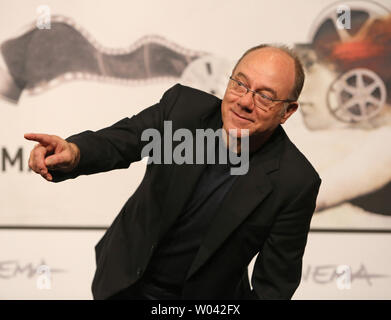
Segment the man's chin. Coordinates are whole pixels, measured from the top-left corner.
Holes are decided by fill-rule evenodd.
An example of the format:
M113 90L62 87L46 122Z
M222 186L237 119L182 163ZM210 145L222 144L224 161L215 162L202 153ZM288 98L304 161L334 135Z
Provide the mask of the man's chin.
M241 138L250 136L251 132L250 129L246 128L240 128L232 126L228 128L226 128L226 130L227 134L232 137L237 138Z

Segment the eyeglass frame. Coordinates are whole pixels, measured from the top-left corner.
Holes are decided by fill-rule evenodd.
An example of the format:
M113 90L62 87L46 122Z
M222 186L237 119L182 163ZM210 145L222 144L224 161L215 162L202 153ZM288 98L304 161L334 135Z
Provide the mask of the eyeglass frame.
M253 94L253 98L254 96L254 94L260 95L261 97L273 102L285 102L289 103L298 101L297 100L289 99L277 99L271 98L259 92L252 90L249 88L242 82L236 79L235 79L231 76L230 75L229 79L235 82L240 86L241 86L247 90L246 93L241 96L242 97L246 95L250 92ZM269 107L264 106L266 109L267 107L269 111L270 110L273 108L273 105ZM253 99L255 105L260 108L263 109L257 105Z

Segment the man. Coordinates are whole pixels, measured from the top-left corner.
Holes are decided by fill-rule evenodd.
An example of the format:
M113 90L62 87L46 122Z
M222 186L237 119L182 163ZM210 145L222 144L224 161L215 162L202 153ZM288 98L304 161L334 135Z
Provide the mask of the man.
M103 237L95 247L97 268L92 287L94 299L124 298L145 299L290 299L298 286L301 278L302 258L321 180L312 166L288 138L281 126L298 108L297 100L303 85L304 75L300 61L285 47L262 45L247 51L235 66L223 100L197 90L179 85L174 86L165 93L160 102L131 118L126 118L107 128L95 132L87 131L64 140L56 136L37 134L25 134L26 139L40 142L30 154L29 166L49 181L59 181L77 176L127 167L133 162L141 159L141 152L145 144L140 137L145 129L154 128L162 133L164 120L170 120L174 129L187 127L194 135L197 128L247 129L249 137L250 160L248 173L237 176L229 175L228 165L186 164L150 164L139 187L129 199ZM247 270L248 264L258 252L253 272L250 288ZM238 130L238 139L243 138Z

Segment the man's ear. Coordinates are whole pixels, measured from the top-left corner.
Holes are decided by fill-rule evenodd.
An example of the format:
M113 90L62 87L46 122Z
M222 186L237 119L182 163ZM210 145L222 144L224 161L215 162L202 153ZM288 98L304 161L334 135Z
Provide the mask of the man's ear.
M285 112L282 115L280 123L282 124L297 110L299 105L298 104L297 102L291 102L286 108Z

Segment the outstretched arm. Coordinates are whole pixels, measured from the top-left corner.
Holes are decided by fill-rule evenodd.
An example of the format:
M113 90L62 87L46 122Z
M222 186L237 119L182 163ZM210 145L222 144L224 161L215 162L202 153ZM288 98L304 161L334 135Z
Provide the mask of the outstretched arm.
M162 132L164 120L168 118L171 109L179 94L181 85L177 85L165 92L160 102L142 111L138 114L130 118L124 118L113 125L95 132L90 130L71 136L64 140L56 136L41 134L25 134L26 139L33 140L40 143L32 150L30 157L30 167L49 181L57 182L84 174L90 174L128 167L133 162L141 160L141 151L148 142L140 140L144 129L154 128Z

